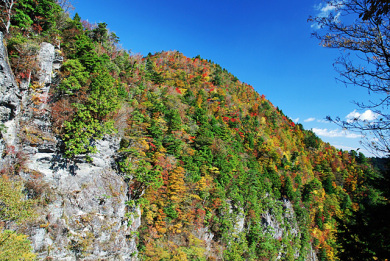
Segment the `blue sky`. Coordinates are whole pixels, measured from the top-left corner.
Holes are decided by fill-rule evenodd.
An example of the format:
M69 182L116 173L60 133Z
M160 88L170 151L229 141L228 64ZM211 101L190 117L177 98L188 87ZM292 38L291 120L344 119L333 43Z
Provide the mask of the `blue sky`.
M301 0L297 1L285 0L264 1L250 0L195 0L119 0L110 2L101 0L79 0L74 6L82 19L93 23L106 22L109 28L119 36L123 48L144 55L165 50L178 50L188 57L194 57L199 54L202 58L209 59L219 64L241 80L253 86L256 91L266 96L274 105L279 107L287 116L303 125L307 129L313 129L319 137L337 147L349 150L360 148L367 156L372 155L365 151L359 143L359 135L343 131L333 124L325 122L324 118L328 115L333 117L338 116L343 119L357 108L351 101L368 101L368 92L358 87L346 87L335 80L337 74L332 66L341 51L323 48L311 34L315 29L307 20L310 15L316 15L321 11L317 9L321 0Z

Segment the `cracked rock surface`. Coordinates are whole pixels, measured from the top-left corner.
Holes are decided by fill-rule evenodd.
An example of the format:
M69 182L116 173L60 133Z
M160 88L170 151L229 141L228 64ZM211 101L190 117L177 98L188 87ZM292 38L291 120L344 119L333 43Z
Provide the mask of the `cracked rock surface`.
M48 106L48 94L52 85L52 77L60 67L62 59L56 53L55 47L48 43L42 43L37 59L40 67L39 77L39 88L34 91L43 97L38 107L31 100L32 95L27 88L20 88L16 82L9 64L3 37L0 31L0 122L1 126L0 147L1 156L0 161L0 169L13 164L18 160L17 155L23 154L23 163L24 168L20 175L30 186L46 195L48 201L39 211L39 215L30 226L21 231L29 236L34 250L40 260L137 260L137 254L135 232L139 228L141 215L139 208L128 208L126 203L129 199L128 185L116 169L115 159L119 145L119 138L107 136L96 142L98 153L91 155L93 162L89 163L84 160L72 162L63 157L59 149L59 140L51 130L50 106ZM12 154L6 151L12 148ZM20 85L28 86L28 82Z

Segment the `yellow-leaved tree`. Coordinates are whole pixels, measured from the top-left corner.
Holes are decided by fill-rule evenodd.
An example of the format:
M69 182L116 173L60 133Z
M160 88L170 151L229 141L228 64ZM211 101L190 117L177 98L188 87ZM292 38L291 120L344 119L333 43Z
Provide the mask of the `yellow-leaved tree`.
M34 216L33 208L34 200L26 200L23 191L23 186L22 182L12 180L6 176L0 176L0 219L2 224L0 226L0 260L35 260L36 255L32 251L31 243L28 239L26 235L20 234L13 231L3 229L5 224L11 222L20 222Z

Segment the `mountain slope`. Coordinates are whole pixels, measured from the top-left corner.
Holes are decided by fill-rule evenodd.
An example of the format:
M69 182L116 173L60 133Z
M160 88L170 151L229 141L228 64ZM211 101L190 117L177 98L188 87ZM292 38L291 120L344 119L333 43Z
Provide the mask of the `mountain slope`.
M1 167L3 179L24 184L28 199L22 201L29 205L32 219L7 220L7 212L1 212L2 228L28 235L39 258L72 259L114 259L190 260L337 260L356 251L350 246L359 245L361 258L386 257L387 253L374 248L366 238L359 238L360 219L365 208L372 206L384 206L389 202L374 188L380 177L362 153L340 151L323 142L312 132L293 122L268 100L220 66L199 57L189 58L176 51L162 52L145 56L132 55L118 47L118 37L109 31L106 24L91 25L76 15L72 20L56 7L48 13L38 8L31 10L22 5L25 0L16 7L19 12L33 18L38 16L53 20L52 27L38 19L31 19L31 25L15 18L6 41L12 73L5 71L3 79L11 79L12 84L2 84ZM46 48L51 50L48 66L34 61ZM54 1L34 1L37 6ZM6 55L2 55L5 69L8 62ZM6 194L2 192L0 199L5 203ZM384 246L387 238L380 238Z

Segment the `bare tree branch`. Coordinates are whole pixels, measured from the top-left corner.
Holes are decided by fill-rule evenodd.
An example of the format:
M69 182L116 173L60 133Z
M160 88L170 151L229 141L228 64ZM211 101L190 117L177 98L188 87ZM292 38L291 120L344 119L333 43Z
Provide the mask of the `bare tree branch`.
M369 94L375 94L374 100L355 102L361 109L372 109L378 115L377 119L370 121L363 121L359 118L346 120L327 118L331 121L348 130L360 132L364 135L363 144L368 148L375 152L390 154L390 118L388 110L390 105L390 15L387 1L377 0L325 0L325 3L334 10L327 16L312 17L308 20L316 23L320 29L312 34L320 40L320 44L325 47L343 50L344 54L335 61L334 66L340 76L336 79L347 85L352 85L366 88Z
M71 0L56 0L56 2L64 11L64 12L68 13L74 10L75 9L73 5Z

